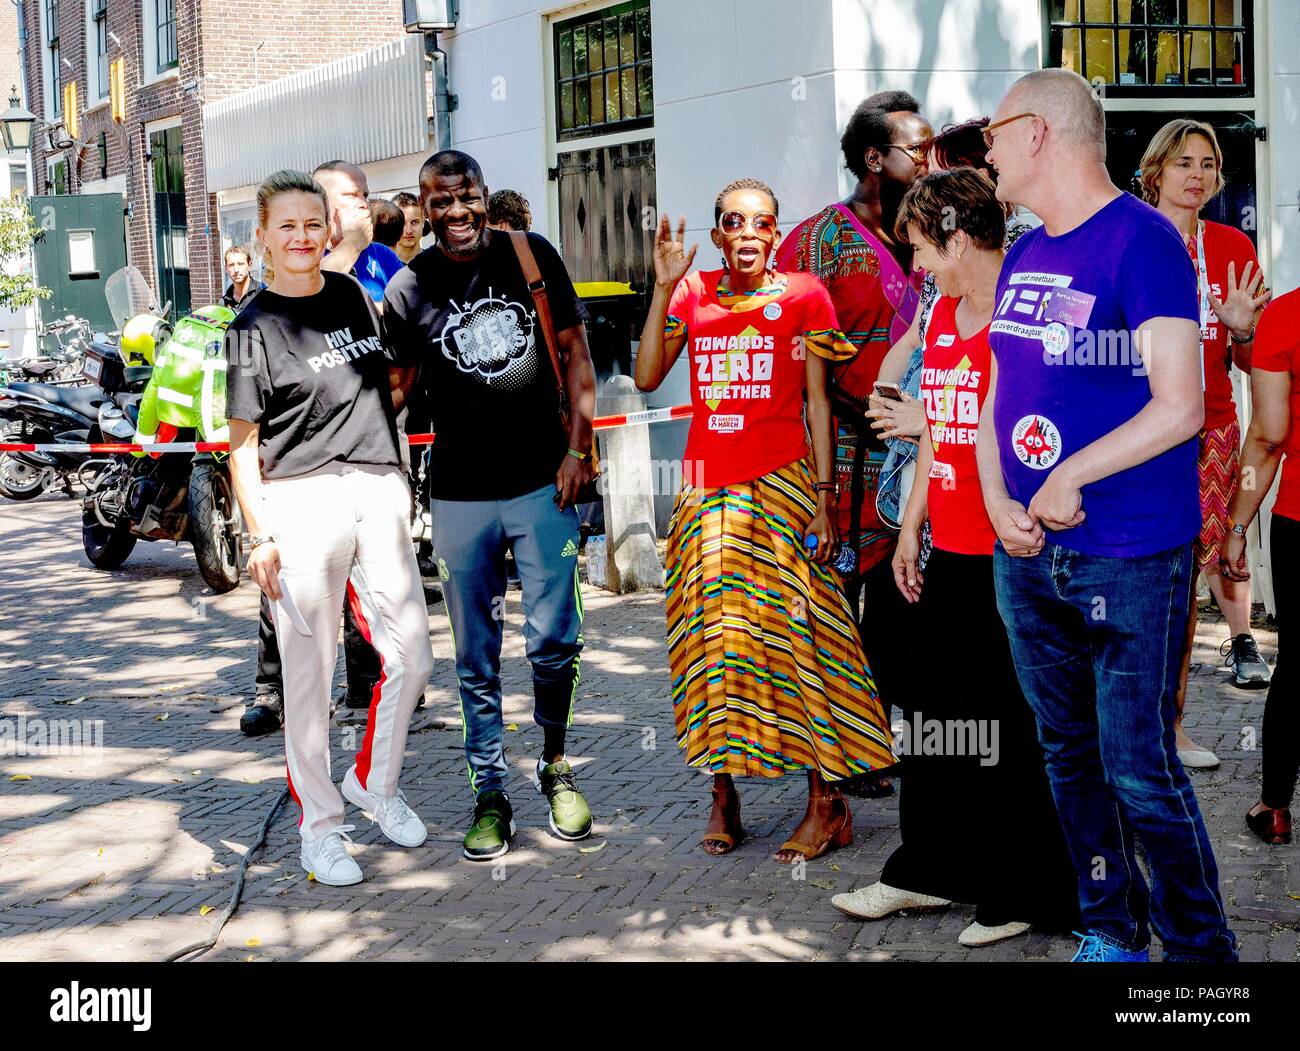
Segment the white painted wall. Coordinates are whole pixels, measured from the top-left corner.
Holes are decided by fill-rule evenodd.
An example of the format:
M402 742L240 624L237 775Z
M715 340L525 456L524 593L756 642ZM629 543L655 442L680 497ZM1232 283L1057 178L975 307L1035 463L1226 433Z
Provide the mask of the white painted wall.
M1293 0L1271 0L1268 31L1268 148L1266 152L1272 189L1272 266L1268 276L1275 291L1281 293L1300 287L1300 23Z
M27 306L16 311L0 308L0 340L10 343L8 348L0 349L0 358L16 359L34 356L37 352L35 307ZM28 163L27 186L31 186L29 156L26 150L21 153L6 151L0 146L0 196L7 197L14 187L11 181L11 164ZM30 259L9 264L11 272L31 271Z
M547 154L546 103L549 87L544 70L544 57L551 45L549 21L543 14L560 6L520 0L479 0L463 5L458 29L445 36L443 46L447 53L450 91L458 97L458 108L451 114L452 146L474 156L481 165L490 190L513 188L529 200L537 231L555 240L559 222L553 224L546 171L552 163Z
M911 90L936 125L992 111L1011 81L1038 66L1040 21L1038 0L652 0L659 207L686 215L691 236L704 236L712 224L712 199L718 188L742 174L762 178L775 187L787 227L848 191L850 181L838 157L838 134L859 100L884 87ZM457 109L451 117L453 144L478 158L491 188L515 188L530 198L538 230L553 237L559 232L544 169L554 162L550 90L551 21L607 5L516 0L477 0L463 6L459 29L443 37Z
M860 100L880 90L907 90L918 99L922 112L935 128L992 113L1010 85L1023 74L1040 67L1041 8L1038 0L834 0L835 62L837 91L836 128L843 129ZM852 189L852 176L841 166L839 187L844 196Z

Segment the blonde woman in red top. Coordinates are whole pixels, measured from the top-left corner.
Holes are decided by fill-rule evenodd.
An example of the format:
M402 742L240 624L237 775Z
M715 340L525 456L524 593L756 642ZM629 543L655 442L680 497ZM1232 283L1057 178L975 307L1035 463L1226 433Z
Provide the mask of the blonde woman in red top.
M1198 275L1205 420L1199 439L1198 473L1203 526L1194 547L1199 572L1204 574L1231 633L1222 650L1233 673L1233 684L1244 689L1267 688L1271 676L1250 631L1251 587L1221 575L1216 555L1226 536L1228 507L1236 491L1241 435L1230 375L1233 365L1249 376L1256 320L1269 296L1252 242L1241 230L1200 218L1201 211L1223 189L1222 154L1211 126L1191 119L1176 119L1159 130L1145 151L1140 168L1141 195L1171 220L1184 239ZM1176 708L1177 751L1185 766L1210 769L1219 765L1218 756L1190 741L1181 724L1190 659L1195 638L1197 605L1193 589Z
M685 218L674 237L668 217L662 216L654 253L656 285L636 361L636 381L641 390L655 390L685 350L694 411L668 543L666 601L675 729L689 765L713 774L713 809L701 844L708 854L726 854L741 842L740 801L732 777L806 773L809 793L805 816L775 857L782 864L815 857L852 841L851 812L836 783L892 764L888 726L839 579L827 564L835 548L835 485L827 363L855 353L839 331L829 294L815 276L776 272L768 265L780 239L776 196L764 183L746 178L728 185L715 199L712 243L723 253L723 269L690 272L696 248L685 249Z

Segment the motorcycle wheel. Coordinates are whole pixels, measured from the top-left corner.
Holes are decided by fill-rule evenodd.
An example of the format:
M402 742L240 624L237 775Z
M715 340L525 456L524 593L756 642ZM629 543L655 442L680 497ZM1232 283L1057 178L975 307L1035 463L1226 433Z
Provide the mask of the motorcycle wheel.
M91 508L83 507L83 523L82 527L83 547L90 562L98 568L108 570L116 569L123 564L135 546L137 539L122 521L112 528L104 526Z
M0 495L15 500L31 500L46 491L55 477L51 470L42 470L20 461L10 453L0 453Z
M200 462L193 465L189 486L189 515L191 538L200 572L205 582L218 594L229 592L239 586L242 549L242 530L228 474L224 466L211 462Z

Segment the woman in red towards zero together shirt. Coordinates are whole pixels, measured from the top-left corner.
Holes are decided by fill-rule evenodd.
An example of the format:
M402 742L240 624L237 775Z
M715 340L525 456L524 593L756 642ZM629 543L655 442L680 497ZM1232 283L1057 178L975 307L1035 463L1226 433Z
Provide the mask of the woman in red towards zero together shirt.
M1216 553L1226 534L1227 511L1236 487L1241 438L1230 375L1233 364L1249 375L1251 367L1251 348L1257 315L1269 297L1250 238L1235 228L1199 218L1201 211L1223 187L1222 156L1214 131L1208 124L1180 118L1165 125L1153 138L1142 159L1140 173L1142 196L1171 220L1185 240L1197 272L1202 334L1205 421L1199 437L1198 475L1203 526L1195 544L1195 559L1229 625L1230 637L1222 646L1236 686L1245 689L1267 688L1271 676L1250 631L1251 589L1219 574ZM1219 766L1217 755L1193 743L1183 730L1181 721L1197 617L1195 591L1198 580L1194 573L1176 711L1177 749L1185 767L1210 768Z
M1246 816L1247 825L1267 844L1289 843L1292 837L1291 802L1300 766L1300 711L1291 684L1292 669L1281 661L1285 646L1289 646L1295 609L1292 603L1300 593L1300 421L1300 293L1298 289L1280 297L1265 310L1259 323L1254 352L1251 390L1253 409L1241 461L1242 476L1251 471L1256 484L1238 487L1230 511L1230 522L1220 557L1220 571L1224 576L1247 585L1249 578L1245 533L1270 488L1283 457L1282 478L1272 511L1270 555L1278 638L1278 657L1266 703L1263 725L1262 795Z
M656 285L636 360L636 381L641 390L656 390L685 349L694 408L679 494L668 537L666 607L675 730L688 764L713 774L713 808L701 846L710 854L725 854L741 842L740 803L732 775L771 777L806 771L809 794L806 815L775 858L786 864L851 842L851 814L837 782L893 764L888 726L839 579L827 565L836 539L831 421L826 362L851 356L824 285L809 275L775 273L768 262L780 238L775 194L762 182L745 178L727 186L715 200L712 242L723 253L724 269L688 273L696 251L684 246L685 218L674 239L667 215L662 217L654 253Z
M934 276L941 294L930 316L923 355L921 394L928 422L892 565L897 587L908 603L919 603L929 657L919 674L916 707L904 710L901 844L889 857L877 883L831 899L836 908L858 919L878 919L904 908L941 908L953 901L976 903L975 919L957 938L965 946L987 945L1038 928L1067 931L1078 921L1077 883L1046 774L1034 716L1020 689L994 592L993 555L996 535L985 511L975 447L981 409L993 382L994 363L988 337L1003 256L1006 217L991 179L964 165L925 176L908 191L899 209L898 233L913 245L917 263ZM926 747L938 728L944 741L958 741L951 727L978 726L981 744L967 736L966 746ZM934 545L925 566L920 565L920 532L928 516ZM979 800L958 822L951 819L955 799Z

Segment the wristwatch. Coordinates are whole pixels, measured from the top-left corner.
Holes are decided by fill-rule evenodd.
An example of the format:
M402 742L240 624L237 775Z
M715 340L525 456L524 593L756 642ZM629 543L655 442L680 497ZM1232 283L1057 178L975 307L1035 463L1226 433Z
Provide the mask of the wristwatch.
M1248 525L1234 522L1229 516L1227 522L1230 532L1243 537L1246 535Z
M272 535L260 536L250 534L250 550L254 550L261 544L269 542L275 542L276 538Z

